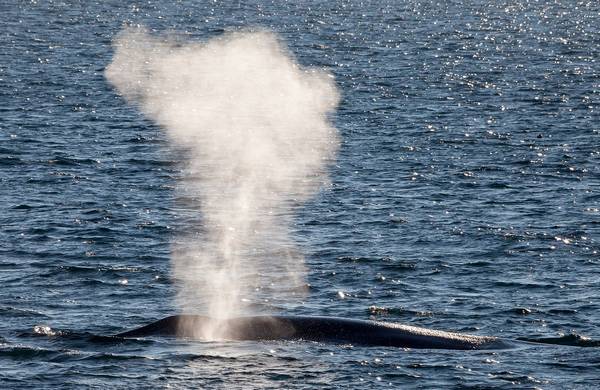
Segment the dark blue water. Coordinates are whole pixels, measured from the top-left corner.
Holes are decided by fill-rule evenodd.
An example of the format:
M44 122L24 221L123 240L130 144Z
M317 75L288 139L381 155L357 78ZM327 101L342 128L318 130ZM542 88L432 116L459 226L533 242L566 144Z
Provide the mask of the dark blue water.
M266 294L247 303L254 311L386 319L420 326L510 338L580 336L600 341L600 5L596 1L407 1L269 2L38 2L4 1L0 7L0 388L200 388L400 387L405 388L595 388L600 378L600 350L570 346L526 346L504 351L403 350L295 342L195 343L167 340L115 342L92 337L118 332L177 312L174 300L178 281L170 275L170 246L197 221L195 210L187 209L175 191L184 163L161 131L115 93L102 74L112 57L111 40L124 24L143 24L156 31L177 30L199 41L242 27L259 26L278 32L301 64L325 68L334 74L344 99L334 119L343 140L336 165L331 167L331 186L309 202L297 215L293 234L308 262L310 291L302 301L283 301Z

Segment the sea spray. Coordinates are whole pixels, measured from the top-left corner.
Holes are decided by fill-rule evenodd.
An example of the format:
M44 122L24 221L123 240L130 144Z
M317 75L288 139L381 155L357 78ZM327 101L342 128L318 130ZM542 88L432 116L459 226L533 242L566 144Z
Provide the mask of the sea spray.
M228 33L205 42L188 42L171 35L155 36L140 28L126 28L114 40L114 58L104 73L121 95L164 129L174 144L186 150L187 168L178 190L197 198L202 225L190 229L203 234L190 234L173 247L172 261L173 273L178 282L178 303L184 312L202 310L211 317L224 318L243 313L242 297L252 302L257 286L270 286L272 294L282 294L302 284L304 270L302 257L295 248L289 234L294 207L308 198L326 181L326 166L334 157L338 144L337 133L327 118L337 107L339 96L332 76L322 70L299 66L277 36L269 31L244 31ZM209 339L226 337L226 330L219 325L196 331Z

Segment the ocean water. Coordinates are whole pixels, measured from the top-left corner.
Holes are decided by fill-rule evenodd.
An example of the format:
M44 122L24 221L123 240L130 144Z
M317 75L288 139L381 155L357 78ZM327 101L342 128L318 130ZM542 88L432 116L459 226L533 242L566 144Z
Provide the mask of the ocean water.
M0 388L490 388L593 389L600 383L599 348L568 345L527 345L500 351L413 350L299 342L206 343L160 339L113 341L93 336L113 334L177 312L175 297L178 283L169 270L172 244L199 225L198 212L182 202L176 189L185 165L160 129L122 99L107 82L103 72L113 56L111 41L124 25L145 25L155 33L175 30L198 42L241 28L265 27L279 34L300 64L324 68L334 75L343 98L334 119L342 140L336 163L330 167L331 184L297 211L292 235L306 258L308 295L293 301L269 295L270 286L257 286L259 293L244 300L249 312L326 315L394 321L420 326L508 338L557 337L569 344L598 345L600 313L600 5L597 1L403 1L64 2L58 1L3 1L0 11Z

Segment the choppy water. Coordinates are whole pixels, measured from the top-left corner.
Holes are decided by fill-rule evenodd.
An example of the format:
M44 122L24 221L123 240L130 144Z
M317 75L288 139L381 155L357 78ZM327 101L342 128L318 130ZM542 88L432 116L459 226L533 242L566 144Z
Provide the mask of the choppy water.
M190 39L205 39L242 26L263 26L280 33L302 65L321 66L334 73L344 98L335 120L343 139L337 164L331 168L332 187L309 202L298 214L293 234L308 259L310 292L303 302L281 301L269 296L269 286L259 286L263 299L246 303L255 311L386 319L428 327L507 337L551 337L574 334L600 341L600 5L594 1L430 1L357 2L116 2L2 2L0 10L0 388L260 387L543 388L596 388L599 378L600 350L567 346L530 346L504 351L425 351L342 346L311 343L194 343L159 340L113 342L92 336L110 334L174 313L175 280L169 274L170 243L194 226L197 214L178 200L174 189L183 169L179 154L170 148L162 132L115 94L102 75L112 56L111 40L124 24L143 24L160 32L170 29L187 32Z

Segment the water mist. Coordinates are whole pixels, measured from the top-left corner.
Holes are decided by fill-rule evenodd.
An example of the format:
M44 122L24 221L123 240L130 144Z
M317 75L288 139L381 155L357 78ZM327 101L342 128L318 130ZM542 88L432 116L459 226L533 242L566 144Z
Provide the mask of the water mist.
M187 245L174 245L172 257L173 274L178 281L178 303L184 312L203 310L210 317L224 318L240 314L243 310L241 298L252 297L257 286L275 286L273 293L289 291L302 284L304 267L302 256L296 251L288 233L294 207L312 195L326 180L325 166L333 159L338 144L337 133L328 120L328 115L336 108L339 97L332 76L322 70L300 67L275 34L265 31L251 31L228 33L205 42L186 42L171 35L155 36L140 28L126 28L114 40L114 58L104 73L121 95L164 129L173 143L187 151L185 176L178 190L197 198L202 225L190 229L203 232L181 239ZM197 329L198 333L209 339L224 337L226 331L218 325L208 329Z

